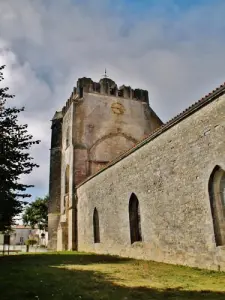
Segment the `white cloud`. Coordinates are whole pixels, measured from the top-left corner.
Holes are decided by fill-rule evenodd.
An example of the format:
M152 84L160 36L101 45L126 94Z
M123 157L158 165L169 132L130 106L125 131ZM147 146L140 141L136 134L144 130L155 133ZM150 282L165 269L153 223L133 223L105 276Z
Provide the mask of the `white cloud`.
M128 84L137 87L149 89L150 103L164 121L178 113L213 89L224 81L225 59L224 61L225 43L224 30L225 24L223 13L225 9L225 1L217 1L187 10L180 11L177 6L172 7L175 12L173 17L161 6L150 10L147 18L139 18L134 15L128 20L123 12L123 6L117 11L113 8L109 9L110 1L94 0L90 1L58 0L53 1L39 0L0 0L0 64L7 64L4 82L17 97L13 100L17 106L25 105L26 111L22 117L23 121L29 124L29 129L35 138L43 140L41 145L35 147L32 153L35 160L42 166L26 179L30 183L36 184L36 188L45 193L48 188L48 183L50 135L50 121L55 111L61 108L70 94L78 77L89 76L96 80L102 75L106 66L111 77L120 84Z

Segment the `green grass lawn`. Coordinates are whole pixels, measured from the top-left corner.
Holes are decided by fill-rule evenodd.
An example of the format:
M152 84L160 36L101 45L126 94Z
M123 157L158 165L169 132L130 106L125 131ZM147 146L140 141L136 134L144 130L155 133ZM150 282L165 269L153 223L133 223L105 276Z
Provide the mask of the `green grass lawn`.
M81 299L85 300L98 299L109 299L118 300L141 299L145 300L156 299L171 299L175 300L186 299L211 299L215 300L220 299L225 299L225 273L194 269L190 268L159 263L108 256L70 252L65 252L61 253L56 253L13 255L0 257L0 300L22 300L31 299L42 300L57 299Z

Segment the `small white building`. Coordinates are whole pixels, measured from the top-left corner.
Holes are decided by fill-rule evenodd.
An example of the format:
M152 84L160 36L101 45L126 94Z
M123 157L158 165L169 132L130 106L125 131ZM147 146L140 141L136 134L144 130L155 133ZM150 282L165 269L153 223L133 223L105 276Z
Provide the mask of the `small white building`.
M41 230L37 228L32 229L30 226L18 225L14 225L16 226L12 226L12 231L10 234L10 244L13 245L24 245L28 239L33 238L34 238L37 240L37 244L47 246L48 238L48 232Z
M13 245L24 245L27 239L28 240L30 236L32 233L33 229L31 227L22 225L14 225L16 226L12 226L12 232L10 234L10 244Z

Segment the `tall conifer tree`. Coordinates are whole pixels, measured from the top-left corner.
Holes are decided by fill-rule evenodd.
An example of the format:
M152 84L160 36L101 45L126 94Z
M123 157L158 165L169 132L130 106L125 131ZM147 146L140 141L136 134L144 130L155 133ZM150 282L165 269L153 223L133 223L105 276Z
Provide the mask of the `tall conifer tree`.
M24 111L24 108L10 107L10 100L15 96L8 94L8 87L2 88L0 86L0 231L4 231L10 228L13 223L14 217L21 213L25 203L23 199L32 196L26 192L27 188L33 187L33 185L28 185L21 182L21 175L26 174L30 174L34 167L38 167L38 164L33 163L33 159L30 155L29 150L31 146L40 142L41 141L33 141L33 136L27 133L27 124L23 125L19 124L18 119L18 114ZM0 83L3 79L3 70L5 66L0 66Z

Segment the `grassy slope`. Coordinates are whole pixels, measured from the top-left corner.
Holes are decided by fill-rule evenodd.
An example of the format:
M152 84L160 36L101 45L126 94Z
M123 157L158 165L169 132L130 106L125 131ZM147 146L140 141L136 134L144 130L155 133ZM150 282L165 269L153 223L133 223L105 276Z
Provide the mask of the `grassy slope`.
M19 255L0 257L0 300L16 299L14 300L38 299L42 300L53 299L81 299L85 300L96 299L128 300L131 299L172 299L177 300L184 299L211 299L215 300L220 299L225 299L225 273L221 273L170 265L161 263L151 262L99 255L79 253L64 252L64 253L54 253Z

